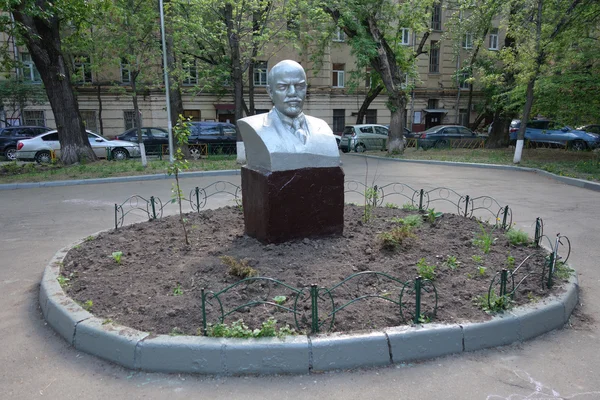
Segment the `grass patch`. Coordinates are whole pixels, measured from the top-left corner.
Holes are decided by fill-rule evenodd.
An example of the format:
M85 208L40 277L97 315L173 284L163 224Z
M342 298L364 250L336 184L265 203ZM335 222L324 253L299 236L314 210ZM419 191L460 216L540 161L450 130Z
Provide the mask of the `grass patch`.
M149 160L146 169L141 164L140 159L133 159L122 161L114 161L100 160L95 162L65 166L58 164L12 163L0 164L0 183L8 183L31 182L83 179L105 178L110 177L157 174L166 174L169 163L168 158L164 160ZM189 160L189 171L203 171L239 169L241 165L237 164L235 155L211 155L209 159Z
M519 229L520 230L518 230L511 228L506 232L506 236L510 243L511 244L516 246L521 245L529 245L530 241L527 233Z

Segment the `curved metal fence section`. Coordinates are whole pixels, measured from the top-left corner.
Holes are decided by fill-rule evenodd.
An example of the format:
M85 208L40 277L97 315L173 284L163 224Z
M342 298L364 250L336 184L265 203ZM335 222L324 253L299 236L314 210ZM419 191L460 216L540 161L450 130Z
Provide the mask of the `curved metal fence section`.
M217 181L203 188L196 187L190 191L189 198L190 205L193 211L200 212L207 204L209 199L214 196L221 195L227 195L232 197L237 206L241 204L241 187L232 183L227 181Z
M125 217L130 213L137 211L141 211L146 214L146 215L149 220L163 217L162 214L163 205L160 199L157 197L152 196L148 199L138 195L133 195L120 204L114 203L115 221L115 230L123 226Z

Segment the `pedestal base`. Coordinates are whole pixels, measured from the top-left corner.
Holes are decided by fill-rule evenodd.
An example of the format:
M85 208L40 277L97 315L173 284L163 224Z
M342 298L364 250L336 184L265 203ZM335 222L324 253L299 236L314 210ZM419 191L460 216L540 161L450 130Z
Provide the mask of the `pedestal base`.
M264 243L277 243L300 238L339 234L343 233L344 189L344 173L340 167L310 168L274 172L250 169L242 166L241 172L243 207L246 234Z

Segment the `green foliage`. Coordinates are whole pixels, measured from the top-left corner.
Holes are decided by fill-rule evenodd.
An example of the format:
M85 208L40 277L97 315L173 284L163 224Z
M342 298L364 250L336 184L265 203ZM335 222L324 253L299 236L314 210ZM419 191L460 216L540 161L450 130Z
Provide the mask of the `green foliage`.
M385 203L385 208L392 209L398 209L399 207L399 206L393 203Z
M179 172L189 169L189 164L187 159L185 159L182 147L187 145L189 134L190 136L190 118L186 119L180 115L178 122L174 128L173 126L173 136L177 144L177 148L174 157L174 161L167 169L168 175L174 175L175 179L172 188L172 201L177 202L179 207L180 222L183 230L186 245L189 245L188 235L182 209L182 201L184 197L183 191L181 189L179 179Z
M511 228L505 234L510 243L511 244L516 246L521 245L525 245L525 246L530 244L530 240L527 233L523 231L520 229L518 230Z
M173 327L171 331L169 332L169 336L181 336L186 334L181 329L177 327Z
M59 275L57 278L57 280L60 286L63 287L63 288L68 286L69 284L70 279L69 278L62 275Z
M481 276L485 276L487 271L487 268L483 266L478 266L478 274Z
M445 262L444 261L444 265L452 270L456 270L460 264L460 261L458 261L456 256L448 255L448 256Z
M123 252L122 251L114 251L116 252L112 252L111 256L118 265L119 263L120 265L123 254Z
M271 317L268 320L263 322L260 329L251 330L241 319L232 323L231 326L224 324L209 325L207 328L207 335L211 337L238 338L249 338L272 337L277 337L281 338L288 335L294 335L296 334L295 330L286 325L277 329L277 320Z
M506 267L507 269L512 270L515 268L515 258L510 255L507 256Z
M372 216L372 211L376 206L379 196L378 192L375 187L370 187L365 190L364 197L364 207L363 222L367 223L371 220Z
M393 228L391 231L383 232L379 235L379 239L381 240L382 244L382 248L389 250L395 250L406 240L410 238L414 238L416 236L412 232L412 226L408 225L404 225L397 227Z
M409 226L412 228L417 228L421 226L422 226L423 220L420 215L410 215L404 218L395 217L391 219L391 222Z
M418 209L418 207L413 205L412 203L405 203L402 205L402 209L406 211L417 211Z
M485 255L486 254L489 253L491 246L495 242L496 238L493 237L493 228L488 233L485 229L482 223L479 224L481 231L480 233L476 234L473 240L473 244L481 249Z
M418 322L421 324L426 324L431 322L431 318L427 315L425 314L421 314L418 319Z
M438 218L439 218L444 214L440 212L435 212L435 209L433 208L430 209L428 209L426 215L425 213L424 217L430 224L434 224Z
M481 309L487 313L497 313L502 312L509 309L513 307L514 303L509 294L498 296L492 291L489 295L487 293L483 295L478 296L474 299L474 303Z
M91 312L93 306L93 302L92 300L88 300L81 304L81 305L86 311Z
M231 256L221 256L220 259L223 264L229 267L228 273L233 276L243 279L258 276L258 271L248 265L248 259L238 260Z
M273 298L273 301L278 305L282 305L287 301L287 297L282 295L278 295Z
M471 257L474 262L478 264L482 264L483 263L483 259L482 256L478 255L474 255Z
M179 282L173 290L173 294L174 296L178 296L183 295L183 290L180 285Z
M561 261L558 261L555 266L554 273L555 278L566 280L573 276L575 272L576 271L568 266L568 265Z
M435 265L428 265L426 262L425 258L421 258L417 263L417 273L424 278L430 280L434 280L436 275L435 271L436 267Z
M105 318L102 322L102 326L103 325L111 324L113 322L112 319L108 318L106 320Z
M84 240L84 241L89 242L94 240L96 238L93 236L87 236Z

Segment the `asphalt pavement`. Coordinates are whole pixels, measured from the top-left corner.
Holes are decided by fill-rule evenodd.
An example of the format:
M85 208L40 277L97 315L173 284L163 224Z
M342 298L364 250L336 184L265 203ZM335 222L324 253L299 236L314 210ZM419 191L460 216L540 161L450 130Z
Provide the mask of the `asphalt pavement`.
M0 393L0 399L135 399L139 398L162 399L292 399L309 398L332 399L542 399L600 399L600 352L599 345L600 295L597 290L600 277L598 240L600 233L596 212L600 197L598 192L571 186L532 172L497 170L399 162L342 155L346 178L380 185L399 181L415 188L449 187L460 193L472 196L489 195L512 207L515 226L533 234L535 217L543 217L546 234L553 236L559 232L569 237L573 245L571 264L577 269L581 287L581 306L569 326L524 343L417 363L376 369L293 376L212 377L145 373L128 370L77 351L68 345L44 323L37 301L38 289L43 268L58 249L100 230L112 228L114 221L114 203L120 203L133 194L170 198L172 179L161 180L7 190L0 191ZM239 176L189 177L182 180L185 192L196 186L202 187L217 180L225 180L239 185ZM209 208L232 204L227 196L215 196L209 200ZM144 219L138 212L130 221ZM166 209L172 214L176 207ZM350 196L349 201L361 200Z

